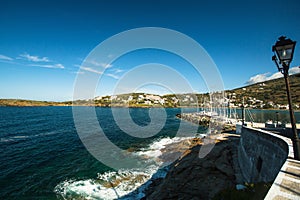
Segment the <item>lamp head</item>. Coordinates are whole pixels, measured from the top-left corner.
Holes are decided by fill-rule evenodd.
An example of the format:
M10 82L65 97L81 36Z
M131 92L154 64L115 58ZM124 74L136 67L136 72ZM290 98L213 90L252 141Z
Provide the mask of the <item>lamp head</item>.
M284 66L289 67L290 64L293 58L294 51L296 43L296 42L286 38L285 36L281 36L272 48L272 51L275 52L279 60L279 63L283 65ZM276 60L272 57L272 59L272 60Z

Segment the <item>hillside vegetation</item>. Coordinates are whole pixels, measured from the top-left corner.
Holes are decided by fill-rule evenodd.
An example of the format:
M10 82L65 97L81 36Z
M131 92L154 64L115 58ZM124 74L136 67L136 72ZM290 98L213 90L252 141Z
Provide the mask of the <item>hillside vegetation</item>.
M271 80L251 85L227 91L227 96L231 101L232 105L240 106L244 99L244 103L246 107L260 108L273 108L286 109L288 104L286 91L286 87L285 83L284 78L279 78L277 79ZM300 104L300 74L296 74L289 77L289 81L290 79L290 84L292 100L293 106L299 110Z
M41 101L28 100L16 99L0 99L0 106L34 106L65 106L72 105L72 102L59 102Z
M202 94L172 94L160 96L160 95L141 93L134 93L130 94L124 94L108 96L95 97L95 99L60 102L37 101L14 99L0 99L0 106L75 106L95 106L108 107L112 106L117 107L185 107L193 106L206 107L210 106L210 98L208 93ZM224 102L231 107L239 107L244 103L245 107L262 109L260 108L269 109L288 109L288 106L285 83L283 78L279 78L231 90L224 91L226 97ZM300 109L300 74L290 76L290 82L293 105L296 109Z

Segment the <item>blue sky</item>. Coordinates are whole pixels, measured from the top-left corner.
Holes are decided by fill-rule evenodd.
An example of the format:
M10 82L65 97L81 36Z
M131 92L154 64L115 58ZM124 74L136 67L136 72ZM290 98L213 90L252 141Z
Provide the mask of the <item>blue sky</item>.
M300 41L300 27L299 16L300 4L298 0L277 1L229 1L201 1L168 1L140 1L134 0L120 1L75 1L55 1L26 1L2 0L0 6L0 98L13 98L62 101L72 99L74 82L83 61L97 45L111 36L130 29L142 27L161 27L176 30L192 38L204 47L216 64L224 81L225 89L231 89L244 86L247 82L252 83L278 76L277 70L271 59L272 54L271 48L279 36L285 35L296 41ZM108 68L103 77L104 85L96 91L95 96L99 95L110 94L113 87L122 76L136 65L151 62L167 64L177 70L191 81L194 91L205 92L206 88L201 78L195 76L188 63L165 52L147 50L142 52L134 52L126 57L121 58L110 66L105 66L105 63L98 63L100 67ZM292 67L300 65L300 47L296 46ZM297 71L296 67L293 71ZM155 91L155 87L151 88Z

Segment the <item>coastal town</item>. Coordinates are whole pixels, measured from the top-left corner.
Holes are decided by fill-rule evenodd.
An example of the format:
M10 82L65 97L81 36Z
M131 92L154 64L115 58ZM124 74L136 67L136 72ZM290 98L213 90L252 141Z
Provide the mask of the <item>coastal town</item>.
M277 79L263 82L231 90L227 90L221 94L224 98L222 100L223 106L231 108L241 108L243 105L245 108L256 109L279 109L288 110L289 106L286 98L284 82L283 78L279 78ZM98 96L92 100L88 100L85 102L94 101L97 106L118 106L141 107L198 107L196 106L204 108L212 105L211 99L213 94L206 93L200 94L191 93L185 94L178 94L160 95L141 93L135 93L131 94L127 94L106 96ZM295 110L299 110L300 106L300 74L291 75L291 85L293 105Z
M163 95L143 93L131 93L129 94L121 94L97 96L91 99L83 99L79 100L58 102L26 100L18 99L0 99L0 106L86 106L109 107L164 107L168 108L181 107L196 107L207 108L213 106L214 93L197 93L175 94L169 94ZM276 79L254 84L231 90L226 90L218 95L223 107L236 108L240 108L243 106L250 109L278 109L288 110L289 106L286 98L286 94L283 77ZM300 109L300 73L297 74L291 75L290 81L291 81L292 100L295 111Z
M14 99L0 99L0 105L3 106L86 106L109 107L167 107L173 108L176 107L196 107L207 108L212 106L212 99L214 95L213 93L204 93L170 94L162 95L142 93L131 93L129 94L122 94L98 96L92 99L87 99L71 101L58 102L38 101ZM289 107L286 97L283 78L278 78L280 79L271 80L231 90L227 90L223 93L220 93L222 101L223 107L236 108L240 108L243 106L250 109L278 109L288 110ZM291 85L293 105L295 110L300 110L300 74L291 75Z

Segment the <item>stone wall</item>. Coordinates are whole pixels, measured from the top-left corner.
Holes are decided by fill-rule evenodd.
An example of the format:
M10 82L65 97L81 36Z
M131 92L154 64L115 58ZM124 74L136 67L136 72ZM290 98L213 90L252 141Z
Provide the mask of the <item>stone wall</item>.
M253 183L258 182L273 182L287 158L289 153L289 147L286 141L281 136L277 136L269 132L257 129L247 127L243 127L241 135L240 144L238 148L238 159L239 163L245 182L249 182Z

